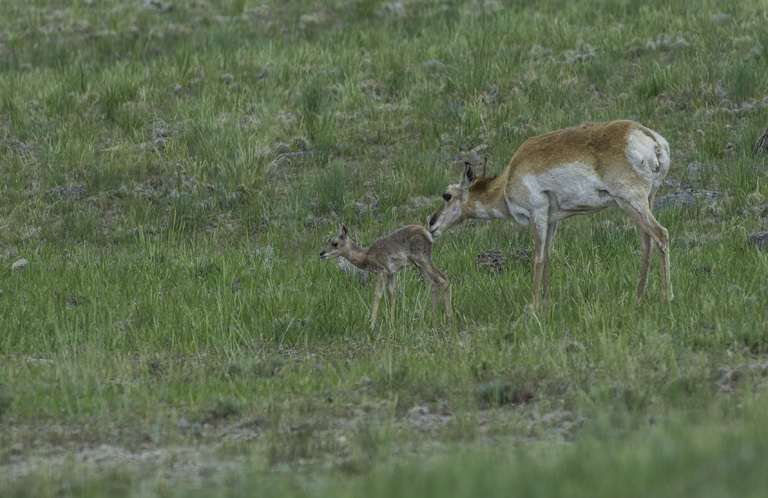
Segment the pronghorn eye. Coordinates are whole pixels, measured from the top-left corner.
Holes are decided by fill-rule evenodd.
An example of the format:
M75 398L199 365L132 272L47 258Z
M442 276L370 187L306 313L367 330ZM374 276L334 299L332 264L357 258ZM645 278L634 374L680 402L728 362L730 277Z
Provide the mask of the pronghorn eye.
M337 247L338 245L338 243L336 242L332 242L331 245L333 247Z
M444 193L442 197L443 197L446 202L450 201L451 197L451 195L447 193Z

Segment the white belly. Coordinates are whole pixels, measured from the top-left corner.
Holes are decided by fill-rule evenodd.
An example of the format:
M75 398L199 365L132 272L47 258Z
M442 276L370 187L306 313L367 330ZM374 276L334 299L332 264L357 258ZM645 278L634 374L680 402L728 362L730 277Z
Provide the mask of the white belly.
M529 225L531 212L540 212L546 210L550 221L556 222L575 215L594 213L615 204L613 197L608 191L606 186L598 176L591 166L577 162L563 165L538 175L527 175L522 181L528 194L528 199L517 199L507 198L507 204L509 211L518 223L525 226Z

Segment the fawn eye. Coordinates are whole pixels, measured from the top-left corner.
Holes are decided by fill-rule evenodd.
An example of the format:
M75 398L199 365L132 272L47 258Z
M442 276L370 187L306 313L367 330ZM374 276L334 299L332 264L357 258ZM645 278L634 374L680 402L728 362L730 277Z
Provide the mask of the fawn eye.
M336 242L332 242L331 245L333 247L337 247L338 245L338 243Z
M447 193L444 193L442 197L443 197L446 202L450 201L451 197L451 195Z

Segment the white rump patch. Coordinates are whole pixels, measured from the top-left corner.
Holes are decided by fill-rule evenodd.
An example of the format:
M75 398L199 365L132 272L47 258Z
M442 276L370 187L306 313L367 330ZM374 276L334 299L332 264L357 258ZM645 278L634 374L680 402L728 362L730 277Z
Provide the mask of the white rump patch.
M638 129L634 129L629 132L627 139L626 155L633 168L644 178L649 181L654 189L659 187L670 166L669 147L665 139L651 130L645 129L651 136Z

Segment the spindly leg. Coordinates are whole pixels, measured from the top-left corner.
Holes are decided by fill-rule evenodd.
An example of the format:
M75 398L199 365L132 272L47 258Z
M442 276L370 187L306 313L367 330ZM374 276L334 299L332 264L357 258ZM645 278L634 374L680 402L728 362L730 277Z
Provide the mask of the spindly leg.
M439 287L434 277L436 268L432 267L427 261L414 261L416 265L420 268L422 275L428 284L430 285L431 299L432 306L436 315L439 311L438 301L439 299Z
M552 241L556 233L557 227L557 222L548 223L545 246L545 259L543 271L543 294L545 302L549 302L550 298L549 272Z
M444 273L435 267L433 267L435 272L435 278L432 287L433 302L435 303L435 309L437 314L437 302L439 294L438 286L442 288L444 295L444 300L446 319L446 325L450 326L452 314L450 281Z
M651 246L651 236L646 232L641 224L637 223L636 224L641 246L641 265L640 276L636 292L636 299L639 301L643 296L650 268Z
M440 285L436 282L432 281L431 284L431 290L430 288L432 305L436 316L439 316L439 305Z
M437 268L431 260L423 259L413 259L413 261L420 269L426 281L430 284L430 288L432 305L436 315L439 313L439 296L441 288L444 290L444 298L446 318L447 324L449 327L452 316L450 282L446 275L442 271Z
M450 283L446 276L446 280L444 286L444 299L446 318L447 322L447 326L450 326L451 322L452 315L451 292Z
M535 245L534 256L534 269L533 292L533 297L532 306L537 307L540 301L539 292L541 284L543 272L546 260L546 243L548 228L546 213L538 214L534 213L531 217L531 224L534 234Z
M669 276L669 242L668 231L653 217L647 199L641 199L634 202L629 201L616 197L616 201L642 230L649 238L653 240L659 252L661 263L661 270L662 290L669 300L674 299ZM641 282L638 283L638 290L637 297L642 298L641 290L645 291L641 273ZM643 269L641 262L641 270Z
M374 296L374 301L372 310L371 323L371 330L374 330L374 327L379 304L382 295L385 276L380 273L377 283Z
M394 283L395 275L396 274L392 273L388 275L387 284L387 291L389 304L390 308L390 312L391 322L394 323L395 315L395 302Z

